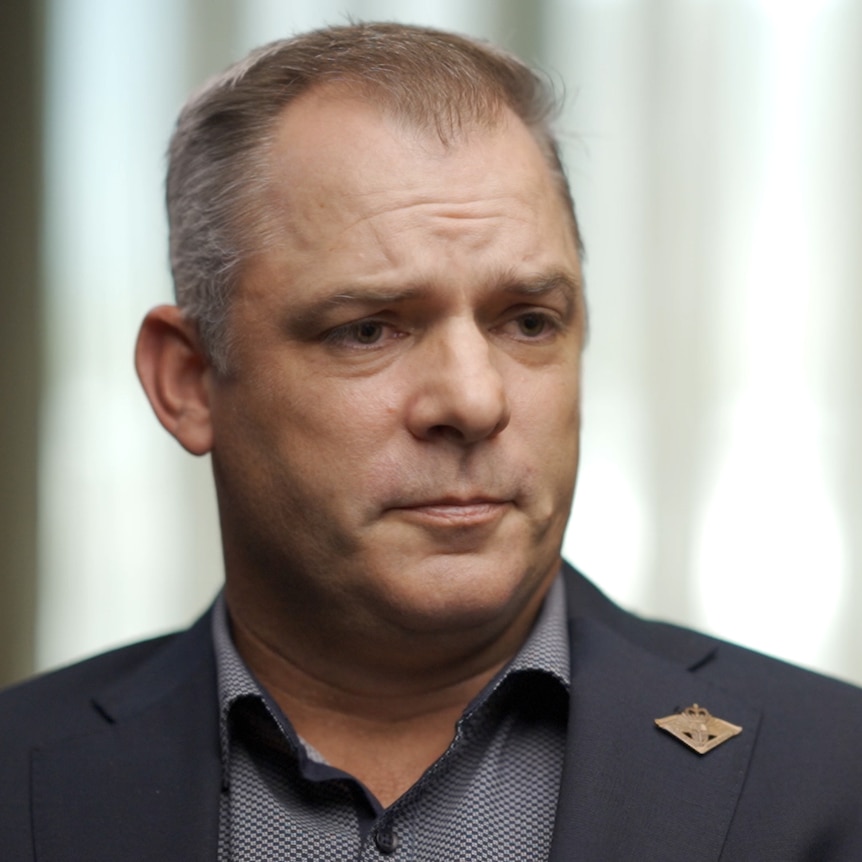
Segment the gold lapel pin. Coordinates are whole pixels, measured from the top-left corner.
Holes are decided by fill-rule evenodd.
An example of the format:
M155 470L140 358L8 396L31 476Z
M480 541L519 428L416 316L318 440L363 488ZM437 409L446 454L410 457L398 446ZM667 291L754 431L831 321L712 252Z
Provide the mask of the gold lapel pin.
M706 753L740 733L743 728L712 716L707 710L695 703L677 714L655 720L656 725L672 735L701 755Z

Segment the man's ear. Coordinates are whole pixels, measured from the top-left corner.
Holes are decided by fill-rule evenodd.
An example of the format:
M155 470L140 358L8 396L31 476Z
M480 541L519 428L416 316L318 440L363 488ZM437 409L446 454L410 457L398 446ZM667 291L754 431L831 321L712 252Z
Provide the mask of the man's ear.
M156 416L168 432L172 434L185 449L194 455L203 455L211 450L213 441L208 382L210 364L202 349L194 326L188 322L176 306L164 305L152 309L146 316L141 326L136 344L135 359L137 373Z

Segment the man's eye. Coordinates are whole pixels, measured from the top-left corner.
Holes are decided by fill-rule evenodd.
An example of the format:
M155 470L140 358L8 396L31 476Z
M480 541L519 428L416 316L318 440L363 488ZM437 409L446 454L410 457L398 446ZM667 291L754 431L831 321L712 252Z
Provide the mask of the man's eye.
M361 344L373 344L380 340L383 334L383 325L376 321L363 321L356 324L350 328L350 333L356 341Z
M381 321L373 320L362 320L356 322L340 326L327 333L324 340L330 344L348 347L374 346L383 340L387 332L387 325Z
M521 334L530 338L534 338L544 334L548 327L548 320L544 315L537 313L528 313L521 316L517 319L517 324Z

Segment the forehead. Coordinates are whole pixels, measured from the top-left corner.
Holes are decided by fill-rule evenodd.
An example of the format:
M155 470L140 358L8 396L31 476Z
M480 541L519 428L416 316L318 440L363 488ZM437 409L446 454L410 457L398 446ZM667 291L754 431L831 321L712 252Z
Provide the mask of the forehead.
M352 97L330 86L312 89L286 107L278 118L268 152L271 200L279 208L299 204L307 191L315 194L323 190L338 198L390 191L397 182L406 196L421 184L432 194L436 183L454 201L478 194L494 194L496 189L505 190L509 178L516 172L523 182L528 171L537 195L554 194L558 184L530 130L507 108L502 107L496 117L473 121L465 120L443 140L432 125L419 125L377 104Z
M495 273L520 266L537 270L578 269L574 233L556 181L530 131L510 112L503 110L497 123L464 127L458 137L444 142L433 131L411 125L369 102L352 100L339 93L312 91L293 102L280 116L268 153L269 182L259 213L261 229L250 269L266 271L266 281L283 281L289 271L294 295L304 283L358 279L433 282L447 266L468 278L469 271L492 268Z

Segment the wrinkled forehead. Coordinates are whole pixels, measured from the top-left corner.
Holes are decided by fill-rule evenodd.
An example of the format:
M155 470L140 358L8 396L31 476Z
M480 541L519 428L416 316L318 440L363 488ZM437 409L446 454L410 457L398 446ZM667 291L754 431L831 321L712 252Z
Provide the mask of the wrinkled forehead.
M379 177L382 184L390 179L389 166L397 161L402 168L397 177L404 178L403 165L411 160L415 166L414 180L446 163L448 171L437 179L448 183L453 196L470 185L477 172L477 164L463 159L463 175L451 169L459 163L457 156L479 142L494 142L501 155L478 166L489 181L497 177L502 187L512 172L530 161L542 193L554 197L561 206L560 213L580 249L580 240L565 180L554 155L547 152L542 139L506 106L498 103L495 113L447 119L442 128L432 118L415 116L376 99L360 98L361 92L340 83L314 86L281 110L260 154L258 195L252 206L246 208L245 228L252 227L247 253L254 254L278 242L286 216L302 217L296 206L309 186L326 187L330 195L326 206L336 207L339 200L359 186L367 190L369 177Z

